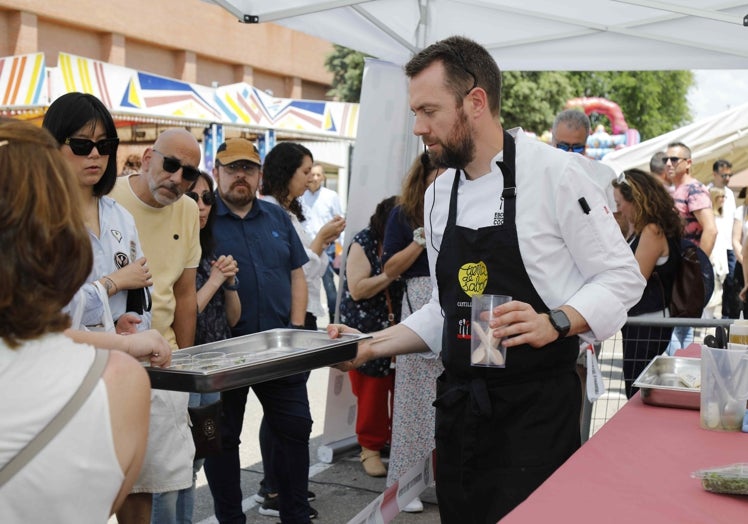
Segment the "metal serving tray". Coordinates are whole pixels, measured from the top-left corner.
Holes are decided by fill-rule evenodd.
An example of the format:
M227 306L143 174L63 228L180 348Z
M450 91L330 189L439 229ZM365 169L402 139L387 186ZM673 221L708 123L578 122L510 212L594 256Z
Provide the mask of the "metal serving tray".
M700 387L689 387L682 381L682 377L697 378L700 384L701 366L701 358L674 357L660 355L653 359L632 385L639 388L642 401L647 404L670 407L700 410Z
M346 334L337 339L330 339L326 332L319 331L284 329L275 329L258 333L191 347L172 353L173 357L182 354L197 355L208 352L222 352L226 354L225 362L211 370L148 368L152 388L178 391L199 392L223 391L270 380L350 360L356 356L358 342L371 336Z

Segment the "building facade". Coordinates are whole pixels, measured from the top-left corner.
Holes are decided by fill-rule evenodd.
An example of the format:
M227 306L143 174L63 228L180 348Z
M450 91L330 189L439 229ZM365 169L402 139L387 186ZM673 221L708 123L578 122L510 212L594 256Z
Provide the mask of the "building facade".
M219 6L199 0L67 0L63 2L44 0L0 0L0 57L44 52L48 66L56 66L57 54L61 51L200 85L216 86L245 82L277 97L303 99L326 100L332 76L324 67L324 59L333 49L331 43L273 24L244 24Z

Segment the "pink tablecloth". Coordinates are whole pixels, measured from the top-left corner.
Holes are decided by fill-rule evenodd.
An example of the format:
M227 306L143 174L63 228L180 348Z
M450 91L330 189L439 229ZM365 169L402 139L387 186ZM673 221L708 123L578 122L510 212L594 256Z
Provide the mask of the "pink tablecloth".
M748 496L735 496L715 494L704 491L699 480L691 478L691 472L700 469L748 461L748 434L709 431L699 428L699 411L658 407L643 404L637 394L574 455L550 478L523 503L502 520L500 524L578 523L634 524L665 523L717 523L734 524L748 521Z

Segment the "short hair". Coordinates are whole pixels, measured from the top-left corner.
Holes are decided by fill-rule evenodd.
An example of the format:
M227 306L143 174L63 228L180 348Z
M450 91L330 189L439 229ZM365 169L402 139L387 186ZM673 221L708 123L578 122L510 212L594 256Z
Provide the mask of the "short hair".
M45 115L42 124L54 137L57 141L61 145L76 132L88 124L99 122L103 125L106 133L106 138L118 138L117 130L113 119L109 111L100 100L91 94L75 92L71 92L63 95L52 102ZM117 178L117 161L116 154L109 155L107 166L101 178L93 187L93 195L98 196L107 195L113 188Z
M141 166L141 156L137 154L131 154L127 156L124 166L130 168L139 169Z
M405 72L408 77L412 78L437 61L441 61L444 66L446 77L446 86L453 91L457 105L461 108L463 99L474 82L486 92L491 113L494 117L498 117L500 113L501 93L501 72L496 62L486 49L476 42L467 38L459 36L453 36L434 43L417 53L405 66Z
M583 128L588 136L591 130L591 126L589 118L584 112L577 109L567 109L557 114L553 123L551 133L555 137L556 130L561 123L564 123L573 129L579 129Z
M313 162L313 156L310 150L301 144L290 142L280 142L266 156L263 166L262 186L260 190L261 194L273 196L281 206L285 207L289 194L289 183L296 171L302 164L305 157L309 157ZM288 204L288 210L294 214L301 223L305 220L299 198L294 198Z
M673 148L677 147L685 149L687 151L688 157L686 158L690 159L692 154L691 150L688 146L681 142L672 142L667 145L667 148Z
M77 178L59 149L59 144L47 131L27 122L3 119L0 123L0 234L0 245L4 246L0 271L0 336L9 347L17 347L22 341L35 339L47 333L58 332L70 327L70 317L61 311L85 282L92 268L93 258L91 243L80 212L82 207Z
M663 160L667 155L662 151L658 151L651 157L649 167L650 165L650 172L654 174L659 174L665 171L665 164Z
M718 173L721 169L726 168L733 168L732 163L725 159L717 159L713 164L713 171L714 173Z

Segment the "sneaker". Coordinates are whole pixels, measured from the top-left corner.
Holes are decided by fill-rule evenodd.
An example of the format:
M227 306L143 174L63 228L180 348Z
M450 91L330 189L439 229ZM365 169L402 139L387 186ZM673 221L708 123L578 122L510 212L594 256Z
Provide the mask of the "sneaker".
M259 512L261 515L278 517L280 516L279 509L279 496L273 497L266 497L265 500L260 507ZM310 506L310 514L309 518L314 519L318 517L318 511ZM311 492L309 492L314 498L315 494Z
M264 492L262 489L255 494L254 494L252 498L256 503L260 505L264 503L267 492ZM310 502L316 500L316 494L311 491L307 491L307 500Z
M419 497L416 497L404 507L402 509L403 512L412 513L419 513L423 511L424 507L422 502Z

